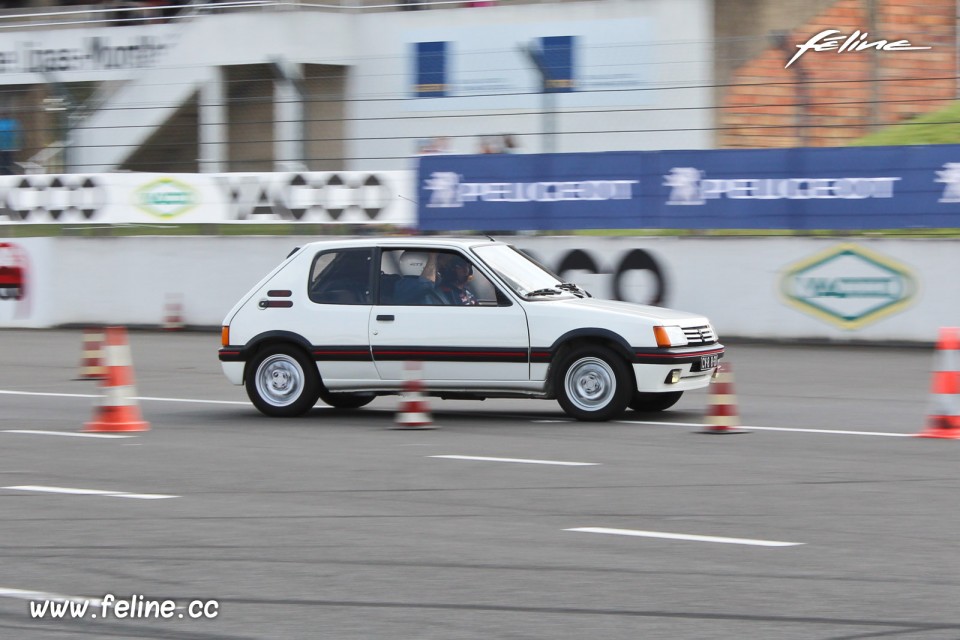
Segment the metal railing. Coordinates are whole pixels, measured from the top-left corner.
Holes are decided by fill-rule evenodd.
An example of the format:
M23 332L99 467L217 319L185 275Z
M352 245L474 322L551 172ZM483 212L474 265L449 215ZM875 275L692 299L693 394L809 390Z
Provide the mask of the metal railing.
M77 7L53 9L49 7L38 7L34 9L16 9L0 10L0 34L5 30L18 30L142 24L182 20L205 14L259 10L264 11L307 10L349 12L367 12L430 9L443 9L458 8L490 3L473 2L469 0L336 0L325 2L307 2L295 0L196 0L189 2L158 5L132 0L128 2L121 1L114 4L93 4ZM593 0L499 0L493 4L513 5L573 1L597 1Z

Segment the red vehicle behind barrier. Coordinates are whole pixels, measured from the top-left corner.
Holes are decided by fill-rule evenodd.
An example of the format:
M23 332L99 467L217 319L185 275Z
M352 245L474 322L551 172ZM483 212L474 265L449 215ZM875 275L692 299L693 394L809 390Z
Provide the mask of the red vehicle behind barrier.
M9 243L0 243L0 300L22 300L25 294L25 276L22 258L18 247Z

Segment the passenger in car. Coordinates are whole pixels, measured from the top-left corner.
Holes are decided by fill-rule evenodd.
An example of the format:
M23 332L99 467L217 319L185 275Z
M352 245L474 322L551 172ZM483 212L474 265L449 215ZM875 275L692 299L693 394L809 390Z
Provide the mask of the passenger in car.
M442 252L421 252L407 250L399 257L399 267L402 274L393 291L393 300L395 304L415 305L478 305L477 297L466 287L473 277L473 266L465 259L457 254Z
M437 271L437 254L430 252L404 251L399 258L399 265L402 277L396 284L394 291L395 304L406 305L433 305L450 304L436 291Z

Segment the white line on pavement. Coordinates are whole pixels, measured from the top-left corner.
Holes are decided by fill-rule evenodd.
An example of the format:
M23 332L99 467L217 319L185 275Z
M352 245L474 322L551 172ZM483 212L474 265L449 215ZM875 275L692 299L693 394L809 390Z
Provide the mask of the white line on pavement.
M684 534L662 532L607 528L589 527L585 528L577 528L565 529L565 531L607 534L627 536L657 538L677 540L707 542L772 547L800 546L806 543L735 538Z
M78 602L88 602L96 607L101 606L101 601L97 599L64 595L53 593L0 587L0 597L10 598L24 600L32 600L36 601L43 600L59 601Z
M453 455L435 455L427 457L462 460L481 461L534 464L568 466L598 466L598 463L575 462L526 459L516 459L510 458L488 457Z
M82 394L62 393L40 392L17 391L7 390L0 390L0 394L9 395L39 396L44 397L61 397L84 398L98 398L103 396L94 394Z
M135 400L149 401L212 404L239 405L249 406L250 402L196 399L149 397L140 396L131 398ZM97 394L75 394L67 393L35 392L4 390L0 390L0 394L7 395L39 396L44 397L90 398L100 398L104 396Z
M103 439L118 439L133 438L138 437L132 435L110 434L88 433L33 430L3 430L2 433L22 434L33 435L42 435L70 437L98 438Z
M750 426L745 425L740 428L745 430L808 433L832 435L844 435L890 437L913 437L917 434L843 430L778 427ZM153 397L139 396L131 399L145 401L208 404L249 406L250 402L217 400L174 398ZM81 394L0 390L0 395L15 395L49 397L82 398L103 398L100 394ZM704 423L689 423L658 421L638 421L622 420L615 423L624 424L704 428L710 426ZM542 424L575 422L571 419L538 419L530 422Z
M847 430L814 429L806 428L772 427L754 426L742 425L741 429L747 430L768 431L814 433L832 435L850 435L869 436L892 437L914 437L915 434L859 431ZM656 421L616 421L621 424L635 424L642 425L696 427L704 428L711 426L703 423L687 423Z
M2 487L2 489L9 490L27 491L49 493L75 495L86 495L110 497L116 497L153 500L158 499L176 498L181 496L158 494L140 494L117 491L110 491L49 486L29 485L22 485L20 486L12 486Z
M188 403L215 404L224 405L236 405L251 406L250 402L242 401L231 401L217 400L195 399L166 398L158 397L145 397L144 396L132 398L136 400L147 401L169 402Z

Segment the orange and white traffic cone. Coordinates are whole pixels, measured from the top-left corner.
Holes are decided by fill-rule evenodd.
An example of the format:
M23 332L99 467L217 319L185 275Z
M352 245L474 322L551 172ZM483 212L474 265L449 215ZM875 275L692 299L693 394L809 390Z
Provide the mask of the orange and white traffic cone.
M931 438L960 439L960 385L960 327L940 328L939 338L936 349L934 367L931 386L931 406L926 428L917 436Z
M745 429L740 429L738 409L734 386L734 377L731 363L722 363L716 370L709 392L707 417L707 426L700 432L711 434L732 434L749 433Z
M106 368L103 363L103 344L105 337L104 330L97 328L88 328L84 330L81 362L77 376L74 380L103 379L106 374Z
M404 388L395 421L395 429L430 429L434 428L427 400L423 392L424 388L422 380L420 362L408 362L405 367L405 375Z
M84 432L124 432L149 430L150 424L143 420L137 403L131 354L124 327L107 327L104 351L107 371L106 379L100 384L105 394L99 404L95 407L93 419L84 425Z
M183 330L185 326L183 318L183 304L181 296L168 295L165 304L163 328L164 331L178 331Z

